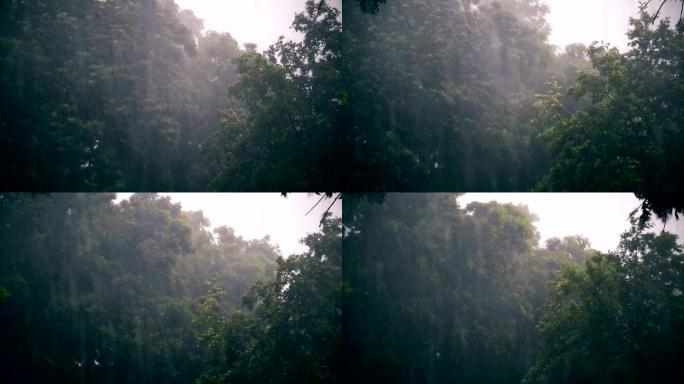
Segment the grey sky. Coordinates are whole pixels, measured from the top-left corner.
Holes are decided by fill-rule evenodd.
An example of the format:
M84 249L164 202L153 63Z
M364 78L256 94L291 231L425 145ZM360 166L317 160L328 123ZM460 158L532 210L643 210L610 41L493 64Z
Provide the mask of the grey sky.
M279 246L282 256L303 252L307 249L304 245L299 244L299 240L308 234L318 231L321 216L327 207L332 203L332 199L327 199L318 204L312 212L306 215L307 211L312 208L321 197L304 193L293 193L283 197L278 193L159 193L164 196L170 196L173 202L181 203L184 210L189 211L202 210L204 214L211 222L213 228L225 225L234 229L236 234L246 239L260 239L267 235L271 236L271 243ZM341 201L338 200L331 210L336 217L341 217ZM117 200L124 199L130 197L131 193L118 193Z
M551 7L546 19L552 29L550 43L561 47L572 43L579 42L588 45L595 41L609 43L622 51L628 50L626 34L629 26L629 17L638 17L639 0L543 0ZM669 0L660 13L665 16L670 16L673 21L679 18L681 3ZM661 0L653 0L649 6L652 14L661 3Z
M629 228L629 213L640 205L640 201L632 194L628 193L468 193L458 198L459 203L463 206L473 201L511 203L527 205L531 211L539 217L539 221L534 224L541 236L540 245L544 244L549 237L561 237L573 235L582 235L589 239L593 248L604 252L616 248L619 241L620 234ZM684 224L683 220L676 221L672 219L667 223L666 230L676 234L680 237L680 244L684 234ZM664 227L660 221L653 229L659 231Z
M271 44L275 43L280 35L284 35L286 39L299 40L299 34L290 28L295 14L304 11L306 0L174 0L183 9L191 9L196 16L204 20L206 30L212 30L230 33L238 42L241 46L245 43L256 43L259 51L266 50ZM329 2L339 10L341 6L341 0L333 0Z

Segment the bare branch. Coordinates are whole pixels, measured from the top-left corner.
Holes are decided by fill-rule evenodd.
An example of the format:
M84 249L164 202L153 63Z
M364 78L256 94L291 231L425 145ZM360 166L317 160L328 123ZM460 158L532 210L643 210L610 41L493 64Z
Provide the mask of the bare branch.
M326 196L326 194L322 194L321 198L320 198L314 206L309 209L305 215L305 216L307 215L316 208L319 204Z

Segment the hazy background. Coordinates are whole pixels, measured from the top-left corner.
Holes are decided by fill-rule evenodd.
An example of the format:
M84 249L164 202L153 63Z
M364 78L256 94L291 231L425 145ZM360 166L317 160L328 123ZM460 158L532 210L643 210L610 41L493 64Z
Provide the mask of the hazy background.
M290 28L296 13L304 11L306 0L174 0L183 9L191 9L196 16L204 20L205 30L212 30L229 33L237 40L241 47L245 43L256 43L259 52L267 49L271 44L275 43L280 35L284 35L287 39L300 40L301 36ZM342 0L332 0L328 2L340 10Z
M544 0L550 7L550 12L546 18L552 29L550 37L550 43L562 47L568 44L579 42L588 45L595 41L609 43L622 51L628 48L626 34L628 30L630 17L638 17L639 0ZM682 3L669 1L661 11L661 16L670 16L672 20L678 20ZM652 0L648 8L652 14L661 5L661 0Z
M487 202L492 201L527 205L531 211L540 218L535 224L541 236L540 245L543 246L547 238L575 235L582 235L589 239L593 248L604 252L616 248L620 239L619 235L630 227L629 214L642 203L632 193L468 193L458 198L459 203L464 206L473 201ZM677 234L680 238L680 245L684 236L684 224L681 220L677 221L672 218L665 227L668 232ZM659 221L653 229L659 231L663 229L663 223Z
M279 246L282 255L286 257L292 254L301 253L308 249L298 241L308 234L319 230L319 225L323 212L332 204L332 199L323 199L309 215L305 215L316 203L320 199L319 195L303 193L292 193L284 197L278 193L160 193L161 196L170 196L172 201L181 204L184 210L194 211L201 210L210 221L212 229L224 225L234 229L236 234L248 240L255 239L260 239L268 235L272 238L270 243ZM339 199L330 211L337 217L341 217L341 202ZM132 193L117 193L117 201L129 198Z

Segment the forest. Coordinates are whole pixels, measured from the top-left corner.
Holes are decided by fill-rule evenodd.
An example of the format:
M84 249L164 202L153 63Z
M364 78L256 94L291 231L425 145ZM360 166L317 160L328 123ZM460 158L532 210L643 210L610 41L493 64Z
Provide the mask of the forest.
M340 191L351 192L374 191L630 191L645 199L645 208L663 216L673 208L683 213L684 135L682 127L684 23L659 11L664 2L679 4L680 0L647 1L633 8L627 51L602 43L553 46L549 41L548 6L540 0L344 0L339 10L325 0L307 0L305 10L293 16L292 29L301 33L301 41L277 40L269 47L239 46L230 34L207 30L191 10L181 10L172 0L32 1L7 0L0 3L0 152L2 156L2 189L20 191Z
M341 12L324 2L307 1L305 11L293 16L292 27L305 37L299 42L281 39L261 53L250 43L243 50L230 34L204 30L203 22L189 10L180 10L173 0L3 0L0 4L0 148L3 176L0 186L2 191L130 191L147 192L170 191L298 191L331 190L339 169L334 162L341 157L339 144L340 73Z
M491 0L426 1L420 0L354 1L344 2L345 52L350 128L347 133L354 149L350 184L380 191L628 191L638 193L653 210L663 212L673 208L682 213L684 161L682 58L684 54L684 23L657 14L659 0L641 11L635 6L629 29L629 50L621 52L614 47L598 43L588 46L573 44L556 49L548 40L551 26L546 23L547 5L539 0Z
M115 202L115 194L54 194L50 195L0 194L0 320L3 330L0 340L0 382L7 383L317 383L334 382L339 375L341 336L341 219L324 216L320 229L302 239L309 251L294 255L282 255L266 239L246 241L225 225L212 230L202 211L186 211L168 198L152 194L135 194L126 200Z
M262 14L288 3L291 34L263 46L237 39L237 24L222 32L174 0L0 0L0 383L216 384L355 383L524 383L679 383L684 375L684 237L659 226L684 214L684 0L645 0L632 2L624 49L603 41L553 45L550 5L543 0L262 0ZM315 208L326 209L316 230L302 236L303 251L283 253L268 237L246 240L234 226L213 226L207 209L193 210L161 192L315 192ZM494 201L460 204L461 192L630 192L640 203L625 219L628 226L606 251L581 234L543 238L537 214L529 206ZM328 212L342 200L342 218ZM592 218L614 215L601 206ZM265 17L243 22L264 26Z
M674 234L649 230L650 223L642 224L635 218L610 252L597 252L583 236L549 238L542 247L537 245L536 215L523 205L473 202L462 208L453 194L420 194L355 195L345 199L343 209L345 236L343 240L343 330L344 382L366 383L679 383L684 374L684 253Z
M684 372L684 251L677 235L660 230L632 215L631 224L608 251L597 251L582 234L548 238L541 246L536 214L525 206L493 201L459 204L459 194L345 194L341 220L324 213L318 230L302 239L307 251L285 256L266 239L245 240L227 226L212 227L204 212L186 210L180 204L158 194L134 194L122 201L113 194L19 194L0 194L0 325L0 382L13 383L360 383L678 383Z

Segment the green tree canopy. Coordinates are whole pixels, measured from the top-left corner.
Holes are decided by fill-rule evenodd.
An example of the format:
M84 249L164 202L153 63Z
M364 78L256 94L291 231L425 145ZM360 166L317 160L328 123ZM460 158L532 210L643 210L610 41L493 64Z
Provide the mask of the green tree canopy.
M357 382L435 383L448 382L477 383L519 383L536 357L539 339L535 327L538 311L547 296L548 284L566 265L579 263L564 252L571 249L579 260L590 251L588 241L578 237L552 240L546 249L535 247L538 239L533 223L537 219L525 207L494 203L473 203L461 208L451 194L387 194L379 204L376 198L346 196L343 206L346 234L343 240L344 266L344 348L346 380Z
M543 340L542 352L523 382L528 383L575 383L580 382L615 383L636 383L645 382L674 383L680 381L683 373L682 364L684 317L684 301L682 294L684 287L684 254L674 235L668 233L654 234L645 232L634 220L632 228L624 234L617 251L607 254L598 254L587 260L584 268L575 267L566 270L553 285L553 293L547 305L539 327Z
M340 67L342 30L340 12L325 1L307 0L305 12L296 15L291 28L305 35L302 42L286 41L282 37L262 55L255 52L244 55L237 60L239 79L232 89L233 99L224 111L223 128L213 140L213 148L210 152L220 165L220 171L211 184L216 189L232 189L235 184L249 190L308 190L339 190L341 186L341 164L345 150L340 142L342 126L341 110L345 102L342 92Z
M235 236L227 229L219 229L220 242L213 241L208 220L199 212L186 212L166 198L141 193L114 205L114 194L62 194L33 196L18 194L0 196L0 321L3 325L3 336L0 340L0 381L10 383L23 382L96 383L190 383L204 371L206 352L197 343L197 333L191 320L200 313L196 302L205 294L204 282L213 279L226 294L219 302L228 311L238 309L241 298L256 280L270 281L275 276L277 251L264 240L247 241Z
M227 316L217 304L223 292L215 289L202 301L203 311L199 321L207 327L206 340L211 346L212 366L197 382L203 384L231 382L236 383L335 383L339 381L341 360L342 321L341 298L341 220L325 218L320 233L310 234L302 241L310 250L305 253L278 260L278 268L275 280L269 283L256 283L243 298L244 311Z
M547 43L548 27L543 18L549 8L537 1L449 1L393 0L382 6L382 10L374 15L364 13L356 6L345 7L345 42L343 60L350 106L345 142L353 149L351 158L347 159L350 190L363 186L375 190L509 190L530 189L545 170L546 156L529 122L535 93L546 90L546 83L556 71L554 49Z
M594 45L588 51L593 68L580 73L576 84L569 88L569 94L578 99L582 98L590 103L585 109L566 108L559 91L537 104L539 116L549 127L541 134L554 158L551 169L538 185L539 189L552 191L571 190L594 191L635 191L639 197L644 199L644 220L652 212L661 217L684 212L682 178L677 176L684 173L684 158L681 149L684 144L682 99L684 101L681 59L684 47L684 24L680 23L673 30L667 20L662 20L655 28L651 28L651 15L642 13L640 18L631 20L630 41L631 50L622 55L617 49Z

